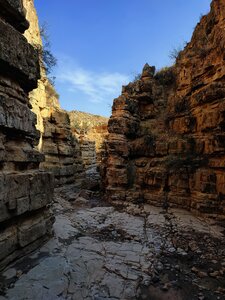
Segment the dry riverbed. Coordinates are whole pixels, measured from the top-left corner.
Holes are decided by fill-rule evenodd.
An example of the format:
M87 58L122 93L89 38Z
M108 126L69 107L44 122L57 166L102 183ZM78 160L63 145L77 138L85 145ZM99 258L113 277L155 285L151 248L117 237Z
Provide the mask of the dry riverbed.
M146 205L130 205L125 209L113 207L101 201L98 195L88 191L82 191L58 189L55 196L54 211L55 216L54 235L50 240L37 251L10 265L0 276L0 300L6 299L15 300L57 300L61 299L86 300L116 299L185 300L202 300L225 299L225 251L224 228L214 222L195 217L186 211L173 209L166 212L161 209Z

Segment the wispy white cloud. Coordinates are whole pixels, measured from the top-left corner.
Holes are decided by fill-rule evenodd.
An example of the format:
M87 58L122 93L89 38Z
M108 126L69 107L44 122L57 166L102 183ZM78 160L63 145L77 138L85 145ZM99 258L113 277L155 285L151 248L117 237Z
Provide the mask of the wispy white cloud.
M80 92L84 94L88 101L96 103L102 103L106 101L111 100L116 97L121 93L121 89L122 85L129 83L130 79L128 75L117 72L99 72L99 73L89 70L83 68L79 66L74 65L74 63L68 63L68 59L67 62L61 63L58 70L57 79L59 81L67 84L67 87L70 92Z

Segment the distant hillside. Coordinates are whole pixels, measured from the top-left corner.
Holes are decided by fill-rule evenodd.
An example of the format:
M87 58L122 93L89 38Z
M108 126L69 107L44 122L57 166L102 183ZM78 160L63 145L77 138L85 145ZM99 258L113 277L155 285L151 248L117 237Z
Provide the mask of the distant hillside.
M79 111L74 110L70 112L69 111L70 123L71 121L71 126L79 131L82 130L87 131L94 127L101 125L106 125L108 122L108 118L101 116Z

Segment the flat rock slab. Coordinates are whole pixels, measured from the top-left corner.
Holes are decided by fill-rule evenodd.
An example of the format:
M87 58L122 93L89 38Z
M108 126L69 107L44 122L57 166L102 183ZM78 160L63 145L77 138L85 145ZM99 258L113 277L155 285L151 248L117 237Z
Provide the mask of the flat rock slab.
M40 249L12 265L0 275L1 300L9 299L13 300L70 299L78 300L83 299L157 299L224 299L225 283L225 258L223 228L211 222L197 218L182 210L173 210L166 212L161 209L149 206L130 206L122 211L113 207L101 206L101 202L95 207L91 207L84 201L82 207L77 208L74 203L65 201L62 194L56 196L56 202L54 206L56 217L54 227L56 235Z

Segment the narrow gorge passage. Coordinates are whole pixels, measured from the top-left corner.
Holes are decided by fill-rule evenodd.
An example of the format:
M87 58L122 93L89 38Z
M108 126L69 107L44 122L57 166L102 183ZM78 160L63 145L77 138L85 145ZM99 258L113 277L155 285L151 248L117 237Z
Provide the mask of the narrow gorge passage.
M111 57L116 72L100 72L98 76L93 72L78 67L79 74L72 72L67 80L71 90L71 82L79 83L75 90L82 86L96 92L111 92L118 84L122 94L113 101L112 114L109 118L76 110L76 102L72 111L63 110L59 96L43 63L45 49L33 0L0 0L0 300L175 300L225 300L225 54L225 0L212 0L210 12L200 18L190 42L186 44L183 50L176 53L174 65L159 70L146 63L141 74L132 79L117 72L117 65ZM60 29L64 34L72 28L74 32L69 35L69 49L82 33L75 34L75 28L81 30L83 26L72 26L63 29L64 22L60 22ZM88 11L92 17L98 11L86 5L82 22L89 24ZM91 46L85 60L89 68L95 47L89 42ZM146 34L142 43L136 42L137 35L132 34L132 48L136 44L146 47ZM65 7L68 13L69 0L66 6L60 1L51 1L60 4L60 13ZM73 20L77 10L80 1L69 1L74 4ZM92 99L88 93L87 107L90 99L97 106L99 97ZM114 43L121 52L123 43ZM42 10L48 2L39 1ZM107 39L114 40L107 30ZM124 86L119 81L125 78ZM155 44L151 37L151 47ZM66 97L62 102L71 100ZM94 64L99 66L94 57ZM118 57L123 57L120 51Z
M79 299L169 299L224 299L225 283L224 279L225 265L225 252L224 229L210 221L195 217L186 211L174 209L168 211L148 205L141 205L129 204L126 208L112 207L103 201L98 193L85 190L79 190L71 186L56 189L53 210L55 216L54 235L49 241L38 250L26 256L12 264L0 275L1 289L0 299L20 300L31 299L36 300Z

